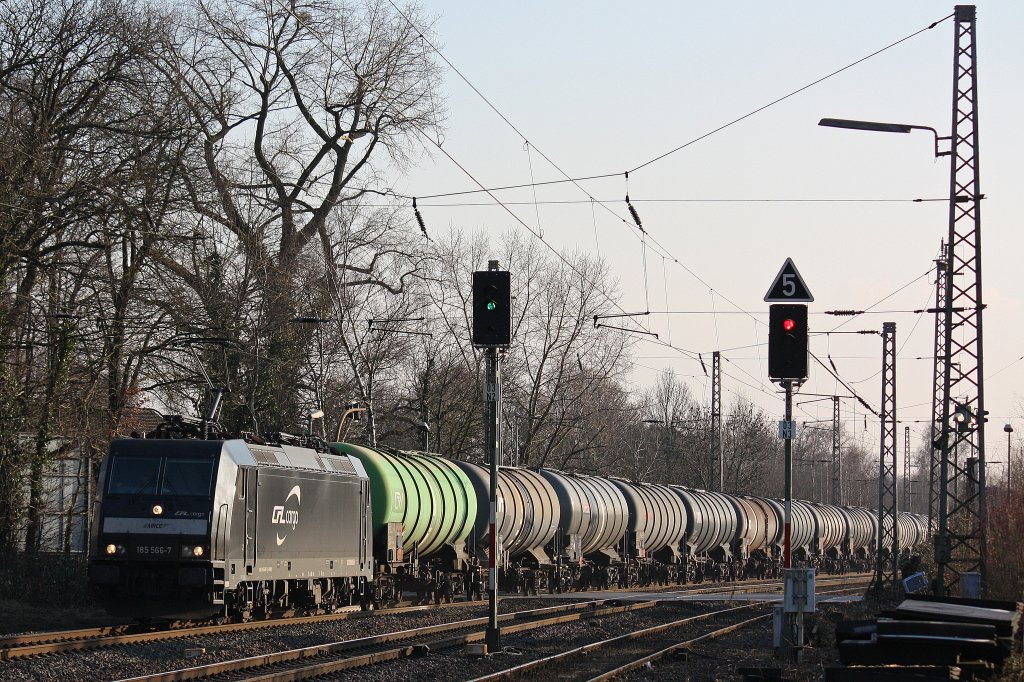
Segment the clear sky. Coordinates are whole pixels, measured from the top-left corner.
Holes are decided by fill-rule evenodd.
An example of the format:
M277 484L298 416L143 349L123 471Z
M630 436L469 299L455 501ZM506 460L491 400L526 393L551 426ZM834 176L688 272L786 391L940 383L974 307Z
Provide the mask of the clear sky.
M651 384L666 367L687 378L696 396L707 401L710 390L700 363L664 344L704 354L722 349L725 402L740 394L780 416L783 402L767 378L765 292L786 257L792 257L815 297L810 309L812 332L880 330L884 320L897 322L897 417L911 425L915 448L930 419L933 316L909 312L934 305L933 260L948 229L949 161L935 158L929 132L895 135L817 127L822 116L928 125L947 135L951 127L953 19L630 174L628 184L622 174L951 15L954 4L921 1L809 2L489 2L425 0L443 55L529 140L529 145L450 68L442 86L449 107L444 150L489 188L564 178L540 153L573 177L618 173L614 178L504 192L499 195L553 249L595 252L612 265L628 311L652 310L648 323L662 343L638 343L636 385ZM983 252L986 400L989 459L1005 460L1005 422L1024 435L1024 375L1020 263L1024 240L1019 208L1024 130L1024 2L984 0L978 3L977 35ZM831 355L842 377L876 408L880 405L881 339L878 335L813 335L812 351L823 359ZM484 193L420 201L421 211L431 229L526 229ZM436 151L391 181L394 190L421 197L478 187L446 157ZM880 427L850 400L842 414L857 435L877 448ZM653 241L645 260L637 234L624 223L626 189ZM847 393L824 370L814 367L802 393ZM832 419L829 401L800 405L796 419ZM824 315L825 310L871 308L878 312L851 319ZM431 206L471 201L485 206Z

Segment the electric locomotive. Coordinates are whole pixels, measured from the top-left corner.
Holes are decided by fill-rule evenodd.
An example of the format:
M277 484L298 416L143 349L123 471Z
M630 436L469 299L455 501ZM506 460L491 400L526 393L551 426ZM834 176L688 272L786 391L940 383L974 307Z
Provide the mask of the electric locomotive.
M328 610L352 604L368 605L372 599L373 566L369 480L359 459L308 447L230 440L127 438L114 440L100 470L99 499L92 530L89 580L99 601L109 612L141 618L199 619L229 615L247 619L275 610L308 607Z

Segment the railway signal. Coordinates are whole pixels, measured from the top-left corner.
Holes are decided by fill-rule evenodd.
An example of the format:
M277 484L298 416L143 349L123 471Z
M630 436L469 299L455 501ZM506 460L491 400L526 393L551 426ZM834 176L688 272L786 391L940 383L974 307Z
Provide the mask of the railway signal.
M490 491L489 534L490 542L488 580L489 619L485 635L486 647L491 651L500 651L500 630L498 626L497 567L497 553L501 544L497 534L497 518L498 460L501 449L501 376L499 360L499 349L507 348L511 341L511 280L509 271L501 271L499 261L490 259L487 271L473 272L472 304L473 308L472 341L475 346L486 348L485 401L487 408L487 422L485 439L490 471Z
M785 499L784 518L783 563L786 576L784 600L788 603L793 599L796 583L804 577L792 568L791 526L792 522L792 441L795 429L792 423L792 401L793 385L802 383L808 377L808 313L806 303L814 300L791 258L787 258L763 299L771 304L769 314L769 377L780 382L785 391L785 419L780 425L780 435L784 440L784 495ZM803 638L803 609L785 614L785 622L778 625L781 633L780 654L787 656L794 654L799 661ZM782 619L783 613L779 612L776 617Z
M472 292L473 312L472 340L474 345L485 347L508 347L511 341L511 284L509 271L489 270L473 272L473 288Z
M768 365L769 377L773 379L804 380L808 375L809 354L808 343L808 310L806 305L776 304L769 307L769 334Z

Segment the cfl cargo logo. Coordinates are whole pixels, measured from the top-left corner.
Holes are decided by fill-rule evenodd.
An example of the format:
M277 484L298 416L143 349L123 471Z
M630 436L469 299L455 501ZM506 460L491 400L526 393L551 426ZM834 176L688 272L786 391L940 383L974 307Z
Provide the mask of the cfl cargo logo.
M299 520L299 507L301 502L300 495L300 486L294 486L289 493L283 505L277 505L273 507L272 518L272 524L287 526L291 530L295 529ZM285 530L283 536L279 530L276 536L276 541L278 546L282 545L287 538L288 530Z

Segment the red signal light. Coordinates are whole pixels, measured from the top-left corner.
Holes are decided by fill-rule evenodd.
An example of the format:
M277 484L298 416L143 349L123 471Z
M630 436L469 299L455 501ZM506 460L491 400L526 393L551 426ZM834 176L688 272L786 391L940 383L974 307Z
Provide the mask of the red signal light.
M786 332L791 332L796 326L796 322L792 319L785 319L782 324L783 328Z

